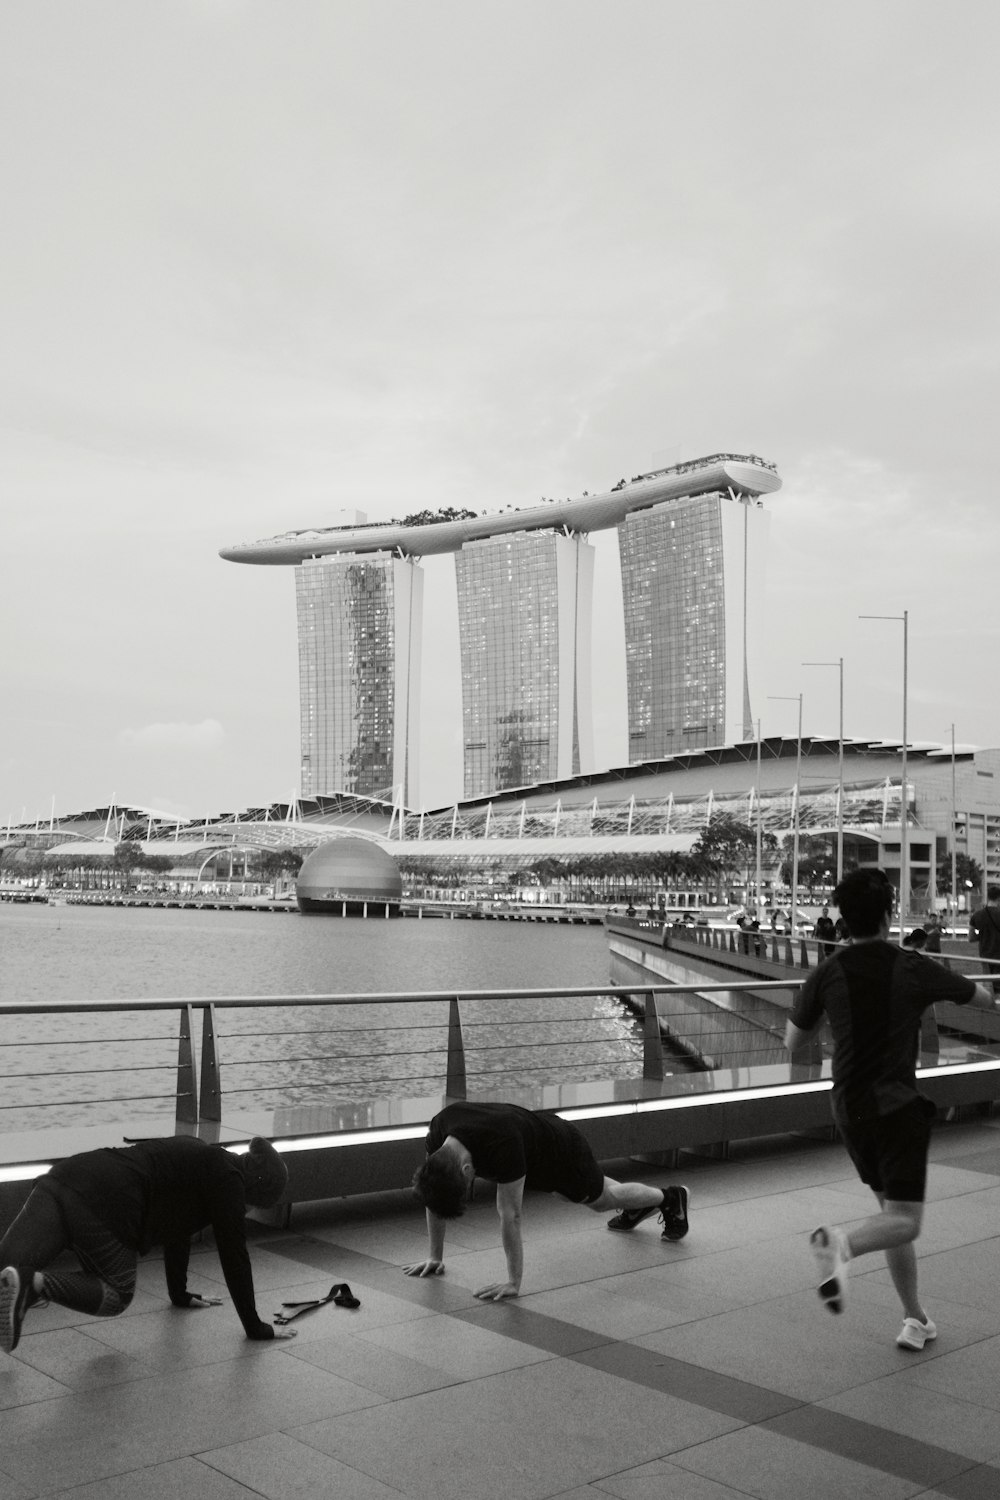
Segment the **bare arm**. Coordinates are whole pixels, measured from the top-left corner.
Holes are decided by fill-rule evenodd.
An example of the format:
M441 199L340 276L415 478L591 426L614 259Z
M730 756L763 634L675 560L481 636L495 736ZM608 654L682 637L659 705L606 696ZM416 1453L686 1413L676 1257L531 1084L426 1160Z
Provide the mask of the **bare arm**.
M482 1287L475 1292L476 1297L483 1300L500 1301L518 1297L523 1273L523 1248L521 1228L522 1218L522 1204L525 1178L521 1177L513 1182L497 1184L497 1209L501 1225L501 1238L507 1265L507 1281Z
M404 1266L404 1275L422 1277L444 1275L444 1249L446 1226L446 1220L436 1215L428 1208L426 1214L428 1241L428 1254L425 1260Z
M803 1030L789 1020L786 1025L784 1043L786 1048L793 1056L814 1038L816 1028L809 1030Z
M995 1010L998 1005L991 988L978 982L975 986L975 995L969 1003L972 1007L990 1010Z

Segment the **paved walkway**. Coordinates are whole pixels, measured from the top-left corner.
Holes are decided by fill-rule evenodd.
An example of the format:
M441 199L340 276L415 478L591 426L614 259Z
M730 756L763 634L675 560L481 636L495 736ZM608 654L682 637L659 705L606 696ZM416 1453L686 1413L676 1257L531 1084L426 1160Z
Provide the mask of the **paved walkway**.
M922 1258L924 1296L941 1336L919 1356L894 1347L900 1319L883 1264L875 1256L853 1268L849 1311L839 1319L823 1310L814 1290L807 1232L823 1219L848 1223L866 1214L868 1202L838 1146L805 1140L749 1145L727 1163L685 1158L683 1176L692 1189L692 1230L682 1245L665 1244L651 1220L628 1237L607 1233L601 1218L534 1194L527 1200L525 1294L513 1305L483 1306L469 1292L502 1271L495 1214L485 1200L449 1230L448 1276L428 1283L406 1279L398 1267L423 1253L422 1220L401 1194L297 1210L291 1231L255 1230L252 1249L260 1310L266 1316L285 1299L324 1295L334 1281L348 1281L363 1304L357 1312L328 1306L301 1319L293 1342L251 1345L228 1306L184 1313L168 1307L158 1262L143 1262L138 1296L126 1317L103 1322L53 1308L31 1313L15 1358L0 1357L0 1500L55 1496L76 1500L202 1500L433 1497L437 1500L600 1500L707 1500L933 1496L995 1500L1000 1488L1000 1123L944 1126L937 1134ZM222 1278L212 1250L193 1254L191 1285L214 1293ZM666 1183L674 1175L649 1168L640 1175Z

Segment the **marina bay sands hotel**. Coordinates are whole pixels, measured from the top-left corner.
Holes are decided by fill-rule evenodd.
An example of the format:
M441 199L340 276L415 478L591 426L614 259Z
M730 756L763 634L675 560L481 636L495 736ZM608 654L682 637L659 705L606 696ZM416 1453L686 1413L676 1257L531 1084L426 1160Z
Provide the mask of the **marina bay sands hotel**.
M419 807L419 731L423 581L422 557L450 552L455 556L462 687L465 798L593 771L591 652L594 557L589 532L618 529L625 631L629 751L632 764L731 741L739 724L746 740L753 734L747 670L748 644L762 593L767 517L759 497L781 488L775 465L753 456L721 453L644 474L607 492L474 518L348 525L295 532L222 550L221 557L234 562L294 566L297 592L303 797L348 792Z

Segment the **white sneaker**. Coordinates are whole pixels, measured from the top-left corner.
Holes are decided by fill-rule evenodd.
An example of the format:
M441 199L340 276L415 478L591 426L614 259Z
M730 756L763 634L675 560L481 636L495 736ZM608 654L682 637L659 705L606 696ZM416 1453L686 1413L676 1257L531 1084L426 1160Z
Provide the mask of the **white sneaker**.
M902 1329L896 1340L897 1347L920 1352L924 1348L925 1344L935 1339L937 1335L937 1328L929 1317L925 1323L911 1317L904 1319Z
M832 1313L839 1314L843 1312L847 1302L847 1266L849 1258L845 1234L838 1228L822 1226L811 1233L810 1242L820 1276L818 1291L820 1298Z

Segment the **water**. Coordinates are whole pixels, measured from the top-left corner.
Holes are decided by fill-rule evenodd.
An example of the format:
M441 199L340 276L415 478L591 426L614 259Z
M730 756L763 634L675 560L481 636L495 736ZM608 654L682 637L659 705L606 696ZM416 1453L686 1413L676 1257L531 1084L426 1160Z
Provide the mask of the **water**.
M0 999L29 1006L44 1001L349 994L588 987L609 983L609 957L603 928L471 921L303 918L295 914L0 904ZM303 1006L218 1012L224 1093L229 1107L273 1108L349 1099L432 1093L443 1088L447 1041L447 1006L438 1004L321 1008ZM177 1021L173 1011L147 1014L13 1017L5 1021L0 1051L6 1084L0 1114L2 1130L116 1119L169 1107L175 1082ZM613 998L576 996L556 1001L476 1001L462 1005L469 1088L499 1090L547 1082L641 1074L641 1045L633 1022Z

